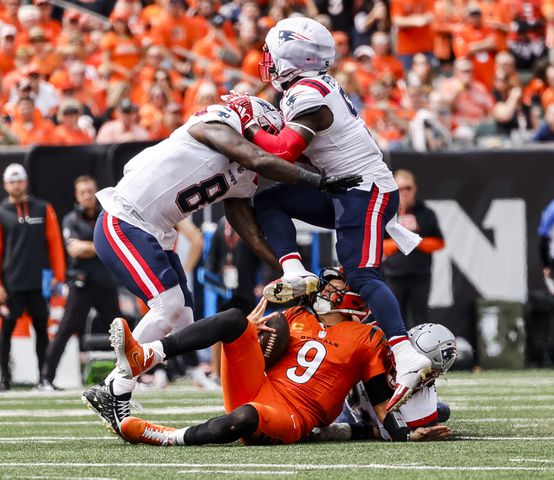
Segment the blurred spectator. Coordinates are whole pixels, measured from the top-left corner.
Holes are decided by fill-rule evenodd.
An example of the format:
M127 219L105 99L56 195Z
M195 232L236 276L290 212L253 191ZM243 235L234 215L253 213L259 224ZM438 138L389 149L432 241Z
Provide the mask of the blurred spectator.
M216 85L214 83L207 80L202 80L196 82L187 89L183 103L184 109L184 117L187 118L196 112L204 109L211 104L219 103L218 92Z
M434 17L432 0L391 0L390 4L391 12L390 11L392 25L396 28L397 33L396 40L396 52L399 58L403 63L405 70L409 70L411 66L413 56L417 53L423 53L432 58L433 46L433 34L431 26Z
M168 136L174 131L178 128L183 125L183 110L181 105L176 103L170 103L167 107L164 113L163 122L164 131L162 139Z
M44 31L41 27L35 26L29 32L29 41L33 50L33 57L32 62L38 66L40 75L45 78L51 75L61 62L61 58L54 50L47 38Z
M425 92L429 93L434 89L433 80L433 70L428 58L422 54L414 55L411 69L407 73L406 79L409 86L422 87Z
M541 103L544 109L554 102L554 65L548 65L545 72L545 76L544 89L541 95Z
M545 22L545 43L546 47L550 50L550 58L553 58L554 40L554 0L542 0L541 5L541 12L544 18Z
M50 42L54 41L61 32L61 25L59 21L53 18L52 19L53 8L50 0L33 0L34 5L36 5L39 9L40 14L39 23L40 28L42 29L46 37Z
M484 25L494 31L496 39L498 51L505 51L507 48L507 36L510 29L510 24L512 20L512 15L509 3L505 0L480 0L479 5L482 13Z
M516 64L515 59L512 54L506 51L501 51L496 54L495 59L495 72L499 73L503 73L507 75L508 80L510 87L521 86L521 81L520 76L516 68Z
M29 33L33 27L38 27L40 22L40 12L39 8L33 5L21 5L18 10L18 17L20 25L18 36L17 38L18 44L27 44L29 41Z
M239 32L239 45L241 49L243 58L241 65L241 70L243 74L248 75L257 81L258 78L258 69L259 63L263 58L263 53L262 49L263 45L263 38L256 22L254 21L241 21ZM337 55L339 55L339 45L337 43L336 48Z
M102 40L101 46L103 53L103 63L110 71L110 81L128 81L132 79L134 75L140 71L141 62L140 51L140 43L133 35L128 25L129 13L125 10L119 9L113 11L110 16L111 28L109 32L107 32Z
M471 3L467 8L464 26L453 34L453 47L456 58L467 57L473 62L474 78L483 84L489 91L492 89L494 70L494 59L497 48L497 41L496 36L493 30L485 25L481 9L478 3Z
M541 0L506 0L512 13L512 24L507 42L508 48L515 58L519 69L530 69L536 59L540 58L546 54L545 37L545 23L540 10Z
M59 145L76 145L93 143L93 138L85 131L80 128L78 124L79 117L82 113L82 107L79 101L73 100L65 100L60 106L57 117L59 124L54 130L55 143Z
M423 322L428 322L428 303L431 281L432 253L443 248L444 244L443 236L435 213L416 197L417 191L415 176L409 170L397 170L394 175L399 188L400 199L398 217L398 222L409 230L420 235L423 239L416 249L408 256L402 254L392 239L386 238L383 245L383 252L386 258L383 263L383 271L388 284L399 301L401 312L408 329Z
M4 117L0 117L0 145L15 145L19 143L16 135L10 130L10 126L6 122Z
M2 80L2 93L7 96L16 88L18 83L24 78L24 71L30 63L33 55L32 49L28 46L21 46L16 48L15 57L15 70L8 72Z
M372 59L374 69L378 76L380 76L385 73L392 73L396 81L404 77L404 69L402 64L395 56L391 55L389 34L382 32L375 32L371 38L371 46L374 52Z
M0 75L2 77L15 68L15 64L14 59L16 50L15 49L15 36L17 32L16 28L10 25L5 24L0 27Z
M548 106L545 111L544 118L544 122L533 135L532 140L535 142L554 142L554 103Z
M137 116L138 108L127 99L124 99L116 110L116 119L108 122L101 127L96 138L97 143L121 143L137 141L145 141L149 139L149 135L147 130L140 126Z
M45 297L51 296L49 291L43 291L43 282L44 270L51 268L54 274L50 288L65 280L65 259L62 240L57 217L51 204L28 194L28 181L25 169L20 164L10 164L3 173L4 187L8 196L0 205L0 219L2 255L1 261L0 303L7 306L9 314L3 321L0 339L0 369L1 375L0 390L9 390L10 386L9 362L11 346L11 337L18 319L26 309L32 320L36 337L36 350L39 372L42 372L48 341L47 327L48 309Z
M149 20L152 27L152 33L155 43L162 45L169 49L174 56L180 60L187 58L188 54L183 50L190 50L198 38L198 36L193 19L186 14L185 7L183 0L164 0L161 4L164 8L157 16L149 15Z
M150 90L147 101L139 108L140 125L149 132L150 139L154 140L164 138L165 134L165 130L163 126L163 120L164 112L171 99L168 92L158 85L154 85Z
M381 31L388 32L390 29L390 22L388 16L388 11L386 2L378 0L362 0L359 10L354 17L354 26L352 39L353 49L361 45L368 44L372 36L375 31Z
M29 145L48 145L55 143L54 130L54 124L47 119L43 118L39 110L35 108L34 100L28 96L21 96L17 102L14 114L10 128L13 134L18 138L19 144L26 146ZM23 88L22 93L28 93L31 88Z
M474 133L478 124L488 119L493 109L493 99L483 84L474 79L472 62L464 58L460 58L455 61L454 66L453 78L443 79L438 86L438 91L443 99L449 106L453 115L453 120L456 125L458 131L454 133L455 138L457 135L465 137Z
M18 31L21 29L21 25L19 21L18 15L18 11L21 4L21 0L5 0L3 3L4 8L0 12L0 21L5 24L14 26Z
M362 96L365 100L370 91L370 87L376 79L377 77L372 60L374 53L373 49L367 45L363 45L358 47L357 47L353 54L357 64L355 74L356 80L360 88Z
M492 113L496 126L497 134L510 135L511 131L515 129L524 130L530 129L529 108L522 103L522 89L519 85L511 86L508 74L502 71L496 71L494 78L494 82L493 95L495 103Z
M452 119L451 112L449 107L438 92L431 92L429 96L429 107L425 108L419 109L414 117L411 121L409 126L411 143L414 150L421 152L443 150L447 149L452 143L451 133L452 123Z
M434 4L434 17L432 25L433 31L433 50L434 56L438 59L441 64L452 61L453 57L452 40L453 42L453 34L461 25L463 18L465 5L463 0L436 0Z
M10 97L10 102L15 103L22 92L31 97L34 101L36 107L44 117L47 117L55 111L59 104L59 97L53 85L41 79L38 64L30 64L23 69L24 78L20 81L17 89L13 88Z
M76 333L81 337L85 331L87 319L91 308L95 308L104 323L106 333L112 320L120 315L117 285L117 281L96 255L93 239L94 225L101 210L95 196L97 185L95 180L88 176L80 176L74 181L76 203L74 209L64 217L62 224L65 244L68 257L67 281L69 289L63 316L55 336L49 346L42 372L42 380L38 388L42 390L56 390L53 384L60 359L72 334Z

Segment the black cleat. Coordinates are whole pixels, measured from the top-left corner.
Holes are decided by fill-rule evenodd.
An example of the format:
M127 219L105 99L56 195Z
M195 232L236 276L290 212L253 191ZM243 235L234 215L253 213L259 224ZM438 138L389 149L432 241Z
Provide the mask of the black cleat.
M98 415L106 427L112 432L122 437L120 426L123 419L131 415L130 406L131 393L117 396L113 394L111 382L109 385L96 385L83 392L82 399L85 404L94 412Z

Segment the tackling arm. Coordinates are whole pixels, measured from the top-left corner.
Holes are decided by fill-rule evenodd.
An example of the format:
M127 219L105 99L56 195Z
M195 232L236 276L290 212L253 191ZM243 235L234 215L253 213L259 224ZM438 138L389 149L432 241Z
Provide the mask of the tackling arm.
M250 199L242 198L229 198L224 200L225 215L229 223L254 254L255 254L267 264L278 271L282 271L281 266L277 258L263 236L253 210Z
M218 122L198 123L191 127L188 132L191 136L201 143L220 152L229 159L269 179L290 184L298 184L310 186L332 193L344 193L349 188L359 185L362 179L360 175L349 175L338 177L326 177L324 173L318 174L295 166L265 151L251 143L229 126Z

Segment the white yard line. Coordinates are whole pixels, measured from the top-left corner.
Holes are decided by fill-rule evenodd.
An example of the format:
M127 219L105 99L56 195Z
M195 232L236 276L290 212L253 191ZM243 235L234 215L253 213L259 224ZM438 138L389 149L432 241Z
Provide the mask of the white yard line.
M232 474L255 475L294 475L298 472L291 470L218 470L213 470L211 469L208 471L201 469L192 469L188 470L180 470L175 473L182 474L195 474L200 473L205 475L209 473L210 474L220 473L225 474Z
M485 436L460 436L455 439L469 440L492 441L554 441L554 436L545 437L547 436L525 437L516 436L514 437L507 437Z
M99 425L99 420L91 420L89 421L4 421L0 421L0 427L5 426L58 426L63 427L70 426ZM160 424L194 424L206 422L209 419L179 420L170 420L154 419L149 421L153 423Z
M391 470L433 470L456 471L527 471L554 472L554 468L544 467L538 467L478 466L448 466L409 464L334 464L282 464L258 463L254 464L236 463L207 463L203 464L187 463L79 463L64 463L58 462L54 463L40 462L25 463L17 462L1 462L0 467L28 467L85 468L91 467L102 468L125 467L134 468L139 467L158 468L195 468L199 469L214 468L222 468L226 469L233 468L288 468L301 471L314 470L374 469Z
M533 463L554 463L554 460L548 459L542 459L522 458L513 458L515 459L511 459L508 461L515 462L523 462L528 463L526 462Z
M38 410L27 410L23 409L17 410L4 410L0 409L0 418L15 417L31 417L35 418L54 417L74 417L89 416L94 413L84 407L76 409L56 409L50 410L46 409ZM144 408L138 412L142 415L183 415L201 413L217 413L225 411L223 405L211 405L213 406L190 407L177 407L155 408Z

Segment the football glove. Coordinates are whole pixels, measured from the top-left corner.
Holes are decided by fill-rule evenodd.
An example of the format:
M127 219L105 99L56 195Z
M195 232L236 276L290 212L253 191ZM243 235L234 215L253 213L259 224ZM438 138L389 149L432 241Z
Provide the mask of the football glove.
M231 90L229 95L225 95L221 96L221 99L226 102L227 106L237 113L240 119L243 131L243 132L252 125L256 124L253 108L249 94L238 94Z
M346 193L350 187L351 188L358 186L362 183L362 176L358 174L353 174L327 177L324 169L322 170L319 185L319 190L326 193L337 194Z

